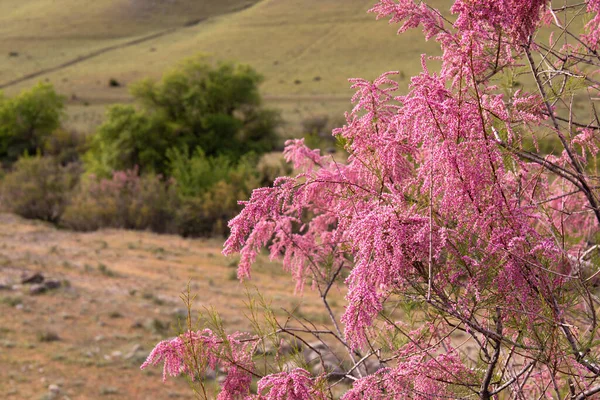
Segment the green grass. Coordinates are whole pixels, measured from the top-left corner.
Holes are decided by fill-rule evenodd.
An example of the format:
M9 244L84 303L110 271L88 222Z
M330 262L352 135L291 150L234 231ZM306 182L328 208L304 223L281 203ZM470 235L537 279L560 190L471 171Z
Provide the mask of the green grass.
M131 101L125 85L148 76L157 78L179 61L200 52L215 58L249 63L266 77L262 90L268 104L281 108L292 127L306 117L317 114L339 115L349 108L350 89L347 79L353 77L372 79L389 70L402 70L406 78L401 83L405 88L409 77L420 70L420 54L436 52L436 44L424 42L420 31L412 30L398 38L395 33L397 26L390 26L384 21L375 22L375 15L365 13L374 4L373 0L270 0L243 0L175 1L168 7L158 0L68 0L58 8L52 0L5 0L0 5L0 85L28 74L53 68L94 52L101 52L95 56L4 88L10 94L30 86L38 80L48 80L70 99L68 114L70 126L82 131L89 130L100 122L106 105L115 102ZM125 45L131 41L161 33L165 35L130 45ZM118 80L123 86L109 87L110 78ZM11 51L19 52L18 56L8 56ZM101 51L116 45L113 50Z

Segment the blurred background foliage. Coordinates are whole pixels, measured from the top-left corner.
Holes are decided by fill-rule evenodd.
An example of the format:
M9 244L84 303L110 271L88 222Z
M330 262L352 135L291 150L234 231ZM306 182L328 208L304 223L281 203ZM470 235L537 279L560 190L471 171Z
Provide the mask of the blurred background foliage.
M239 210L238 200L248 198L254 188L271 183L277 176L289 174L292 170L281 158L270 151L281 148L283 141L277 133L282 124L278 111L263 107L259 87L262 77L247 65L228 63L211 64L204 58L198 57L186 61L157 81L145 79L130 86L135 104L115 104L108 108L105 121L93 134L86 136L63 127L65 100L51 85L42 83L12 98L0 97L0 160L3 166L0 187L0 201L3 208L25 217L46 220L67 228L86 231L107 227L148 230L192 236L223 235L227 233L227 223Z

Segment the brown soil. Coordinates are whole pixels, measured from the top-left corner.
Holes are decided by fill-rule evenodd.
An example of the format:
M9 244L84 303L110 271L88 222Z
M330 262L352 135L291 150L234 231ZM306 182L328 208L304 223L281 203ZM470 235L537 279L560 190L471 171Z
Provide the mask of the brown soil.
M189 283L191 294L197 296L193 304L194 313L212 305L223 316L227 330L245 330L250 326L245 317L246 288L235 279L235 260L226 259L220 254L222 241L193 239L142 232L107 230L89 233L77 233L59 230L48 224L23 220L10 214L0 214L0 285L8 286L0 291L0 399L140 399L195 398L184 378L170 379L163 385L159 366L142 372L139 367L154 344L181 331L179 322L185 314L185 306L179 297ZM302 297L293 295L291 278L277 264L269 262L262 256L254 270L251 285L256 285L275 308L301 308L303 314L326 321L315 294L308 289ZM39 295L28 294L30 286L20 284L23 275L39 271L47 279L56 279L62 281L62 287ZM55 384L61 392L53 397L49 388ZM337 303L341 304L341 293L333 293Z

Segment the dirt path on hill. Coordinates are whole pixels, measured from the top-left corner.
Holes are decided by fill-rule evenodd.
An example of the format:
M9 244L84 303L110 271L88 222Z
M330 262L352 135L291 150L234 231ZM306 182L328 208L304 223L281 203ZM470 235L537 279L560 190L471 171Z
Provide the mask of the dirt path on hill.
M182 27L178 27L176 28L171 28L139 38L115 45L105 47L75 58L55 66L42 69L4 83L0 84L0 90L29 80L51 73L59 71L63 69L96 57L108 52L132 46L173 33Z

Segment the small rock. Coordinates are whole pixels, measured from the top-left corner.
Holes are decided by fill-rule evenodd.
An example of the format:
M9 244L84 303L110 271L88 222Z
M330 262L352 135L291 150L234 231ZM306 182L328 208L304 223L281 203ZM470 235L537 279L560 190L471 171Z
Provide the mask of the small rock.
M15 307L15 309L19 310L23 310L24 308L24 306L21 302L19 305L18 303Z
M368 375L372 374L385 367L382 365L378 360L374 359L369 359L364 362L363 366L366 373Z
M44 281L44 277L41 273L37 272L36 273L30 274L23 277L21 281L22 284L38 284L43 282Z
M131 328L136 328L134 329L142 328L144 327L142 322L138 321L135 321L131 326Z
M124 357L124 359L129 359L133 358L136 354L137 352L142 350L142 346L139 344L137 344L133 346L133 347Z
M288 355L297 353L302 352L303 348L302 349L303 345L300 341L294 340L296 341L288 342L282 342L277 352L281 355Z
M98 335L94 337L94 339L96 342L100 342L100 341L104 340L104 336L102 335Z
M118 358L122 356L122 352L120 351L113 351L110 356L112 357L110 358Z
M207 368L204 374L204 379L207 380L212 380L216 379L216 371L210 368Z
M48 386L48 391L52 393L59 394L60 392L61 391L59 386L55 384L52 384Z
M265 344L261 343L255 348L255 355L273 355L276 353L276 349L274 345L271 341L270 341L263 343Z
M67 320L74 319L73 315L70 314L65 312L62 312L61 315L62 319Z
M48 290L57 289L61 287L61 282L57 280L49 280L44 283L44 285Z
M316 375L327 374L328 379L337 380L345 376L345 372L342 367L339 359L325 343L321 342L314 342L309 344L303 352L304 358L307 364L311 366L311 372Z
M30 287L29 292L32 295L36 295L44 293L48 290L47 289L44 284L34 284Z

